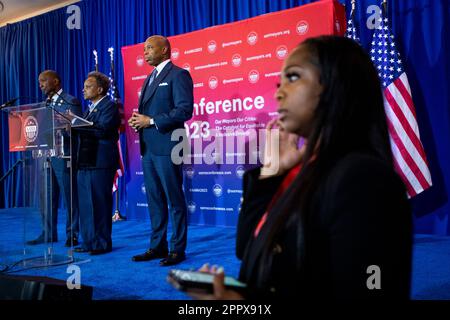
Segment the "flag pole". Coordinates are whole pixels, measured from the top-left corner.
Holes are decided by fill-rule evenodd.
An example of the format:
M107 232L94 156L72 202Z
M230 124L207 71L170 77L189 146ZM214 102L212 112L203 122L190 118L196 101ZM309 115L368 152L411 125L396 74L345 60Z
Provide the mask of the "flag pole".
M120 211L120 207L119 186L119 180L121 179L117 179L117 187L115 193L115 206L116 208L113 216L112 219L113 222L126 220L126 218L121 215ZM115 48L111 47L107 50L110 54L110 60L111 64L110 68L111 72L111 85L113 86L115 85L114 70L114 49ZM113 98L115 103L117 103L115 93L114 91L112 99ZM120 144L120 131L119 133L119 137L118 144Z
M95 71L98 72L98 54L96 50L94 48L93 52L95 64Z
M352 39L358 43L360 43L360 40L358 36L357 37L356 22L354 21L356 9L356 0L351 0L351 9L349 17L347 24L346 37Z
M383 8L383 13L387 15L387 9L388 11L387 4L387 0L382 0L382 3L381 4Z
M118 180L117 185L116 196L115 195L116 208L113 216L112 219L113 222L126 220L126 218L121 215L120 211L120 207L119 190L119 182Z

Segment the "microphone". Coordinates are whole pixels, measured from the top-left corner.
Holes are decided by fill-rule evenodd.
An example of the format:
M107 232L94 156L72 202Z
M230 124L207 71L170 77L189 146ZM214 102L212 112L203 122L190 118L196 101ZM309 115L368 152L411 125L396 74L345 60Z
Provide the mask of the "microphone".
M18 100L26 99L30 101L36 102L40 100L35 97L25 96L20 96L13 99L12 99L1 105L0 106L0 110L4 108L6 108L11 106Z
M20 97L16 97L16 98L10 100L0 106L0 110L1 109L8 107L12 105L18 100L20 99Z

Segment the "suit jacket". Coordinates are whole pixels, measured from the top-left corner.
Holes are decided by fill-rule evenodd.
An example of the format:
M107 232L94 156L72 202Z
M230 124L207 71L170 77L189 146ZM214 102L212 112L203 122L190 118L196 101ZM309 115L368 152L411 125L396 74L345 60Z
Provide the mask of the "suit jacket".
M154 119L155 125L139 131L140 143L140 151L142 156L149 152L156 155L170 155L173 148L179 141L171 141L172 132L176 129L184 128L184 122L188 120L192 117L193 109L193 82L189 72L176 66L169 62L149 87L150 74L144 82L139 102L139 113L147 115Z
M55 102L52 102L52 106L58 111L62 113L68 111L66 110L70 110L76 115L80 116L82 115L81 108L81 104L79 100L75 97L69 94L64 91L62 91L60 95L57 98Z
M64 114L69 110L76 115L81 116L81 104L79 100L75 97L69 94L64 91L62 91L60 95L57 97L56 101L51 103L51 105L55 111ZM72 150L70 150L70 133L64 130L62 132L62 136L64 147L64 155L71 155L73 165L77 162L76 158L77 154L77 139L72 139ZM67 166L64 159L52 157L51 161L53 166L60 166L60 170L66 170Z
M109 97L105 97L91 112L88 109L83 116L86 120L93 122L93 127L83 127L74 129L79 138L78 157L78 168L83 169L117 169L119 166L119 155L117 145L118 137L119 139L118 131L120 124L120 115L117 106Z
M259 168L246 173L244 177L244 200L239 218L237 234L237 256L242 259L240 279L248 284L250 297L286 297L324 299L409 298L411 266L412 234L412 218L404 186L392 169L371 155L359 153L352 153L341 159L319 185L312 198L310 214L304 217L300 225L288 219L284 222L283 231L276 239L269 257L270 264L268 282L262 285L257 283L256 276L260 270L263 239L267 237L275 222L275 218L286 208L295 208L293 214L300 215L297 211L298 196L295 192L299 185L298 176L277 202L269 214L266 222L255 239L253 235L255 228L283 177L262 180L258 180ZM366 269L372 265L380 266L381 273L381 290L369 290L366 285L370 275ZM301 244L300 259L300 270L295 267L299 240Z

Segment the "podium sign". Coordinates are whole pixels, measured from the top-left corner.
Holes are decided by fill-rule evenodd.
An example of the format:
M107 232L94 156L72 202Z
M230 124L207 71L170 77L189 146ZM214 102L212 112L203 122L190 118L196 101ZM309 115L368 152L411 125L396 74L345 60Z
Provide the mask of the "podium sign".
M31 105L18 107L10 109L8 118L9 132L9 152L17 152L37 150L43 150L52 149L54 146L53 123L53 111L49 108L45 107L42 103Z

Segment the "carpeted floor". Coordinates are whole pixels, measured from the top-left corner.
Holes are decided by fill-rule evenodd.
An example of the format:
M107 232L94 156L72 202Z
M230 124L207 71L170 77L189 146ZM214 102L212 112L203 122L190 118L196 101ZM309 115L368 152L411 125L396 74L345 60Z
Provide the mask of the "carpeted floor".
M130 260L133 255L144 252L148 246L150 231L149 221L126 221L113 223L113 251L107 255L91 256L87 254L75 254L81 273L81 283L95 287L93 299L106 300L122 299L127 300L165 300L188 299L186 295L172 288L165 280L170 267L161 267L158 260L137 263ZM413 263L412 292L413 299L450 299L450 237L438 237L423 235L416 235L415 239ZM227 275L238 276L239 262L234 256L235 228L199 226L189 226L187 259L176 267L182 269L196 269L206 262L223 265ZM39 213L18 208L0 210L0 269L24 258L22 254L24 234L27 239L32 239L39 234ZM67 265L53 267L24 270L19 265L13 268L14 274L46 276L66 280L70 275L67 271ZM64 230L64 218L61 218L58 227L59 242L54 245L54 252L66 254ZM28 256L43 255L46 248L45 244L26 248ZM29 220L24 229L24 216ZM60 211L60 217L64 217L65 213Z

